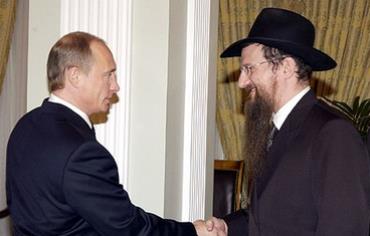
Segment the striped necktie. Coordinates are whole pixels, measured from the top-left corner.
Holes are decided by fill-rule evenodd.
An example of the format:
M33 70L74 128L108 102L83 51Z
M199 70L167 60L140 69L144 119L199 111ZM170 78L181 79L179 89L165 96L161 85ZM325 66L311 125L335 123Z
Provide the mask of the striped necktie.
M278 132L278 130L274 124L272 122L272 128L268 136L267 146L266 148L268 152L270 148L272 146L273 140L276 136Z

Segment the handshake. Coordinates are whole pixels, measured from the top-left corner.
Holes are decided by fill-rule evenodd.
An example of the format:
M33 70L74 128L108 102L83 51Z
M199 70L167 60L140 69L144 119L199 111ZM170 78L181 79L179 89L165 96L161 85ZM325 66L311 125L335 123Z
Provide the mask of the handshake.
M224 220L216 218L217 217L212 217L206 221L202 220L198 220L193 223L196 230L198 236L226 236L228 230L226 222Z

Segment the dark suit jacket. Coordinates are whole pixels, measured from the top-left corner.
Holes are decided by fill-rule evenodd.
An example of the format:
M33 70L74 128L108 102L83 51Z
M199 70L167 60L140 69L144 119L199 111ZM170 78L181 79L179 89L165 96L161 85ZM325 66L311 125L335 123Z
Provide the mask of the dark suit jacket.
M191 223L182 223L171 220L166 220L146 212L132 204L127 193L119 183L118 173L115 161L109 152L100 144L96 141L94 133L82 118L66 107L61 105L44 101L43 105L27 114L18 122L10 137L7 149L7 165L6 180L7 202L14 225L16 235L59 235L105 235L110 236L121 235L159 235L196 235L195 229Z
M368 130L367 143L368 153L370 153L370 129Z
M370 218L369 205L370 179L369 162L365 147L358 133L350 123L337 115L325 104L316 99L314 94L311 90L299 102L289 115L275 138L267 156L265 172L255 181L250 208L228 215L225 219L229 227L229 235L234 236L258 235L265 236L311 236L315 235L330 236L368 236Z

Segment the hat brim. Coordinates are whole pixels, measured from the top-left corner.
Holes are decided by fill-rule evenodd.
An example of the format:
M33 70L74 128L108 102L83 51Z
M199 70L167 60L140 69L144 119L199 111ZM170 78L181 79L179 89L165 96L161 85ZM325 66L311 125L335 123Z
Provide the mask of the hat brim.
M221 58L240 56L242 50L247 44L252 43L259 43L271 47L273 47L300 58L307 64L311 67L313 71L322 71L331 69L336 67L337 63L328 55L312 47L308 47L300 45L290 42L273 39L267 38L257 37L251 38L247 38L237 41L229 46L227 49L225 49L221 55Z

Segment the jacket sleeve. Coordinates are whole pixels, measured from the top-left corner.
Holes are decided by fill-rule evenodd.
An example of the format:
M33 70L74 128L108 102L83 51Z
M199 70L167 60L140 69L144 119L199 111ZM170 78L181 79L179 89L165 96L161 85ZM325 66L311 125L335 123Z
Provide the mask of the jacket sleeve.
M183 223L172 220L163 219L153 214L148 213L132 204L127 193L119 183L118 173L115 161L106 149L97 142L90 142L82 145L72 154L65 168L63 183L63 189L66 201L76 212L80 216L102 235L116 236L135 235L144 236L148 235L159 236L173 235L186 236L196 235L195 229L192 223Z
M313 180L312 185L314 201L317 210L318 218L316 236L345 236L350 235L367 236L369 227L369 193L370 183L369 158L364 144L358 133L351 124L343 120L333 120L324 125L320 132L312 151L313 160L312 173Z
M228 227L228 236L248 236L248 217L249 217L247 209L242 209L227 215L223 218L226 223Z

